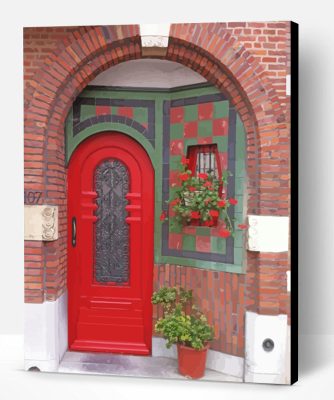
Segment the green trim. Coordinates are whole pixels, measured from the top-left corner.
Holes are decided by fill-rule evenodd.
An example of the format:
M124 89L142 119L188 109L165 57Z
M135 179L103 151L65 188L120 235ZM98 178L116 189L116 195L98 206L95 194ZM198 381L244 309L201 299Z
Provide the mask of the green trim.
M218 89L213 86L207 86L199 89L193 88L194 89L179 90L170 94L171 101L172 100L176 100L176 99L192 97L197 97L205 95L216 94L221 93Z
M155 187L155 208L154 231L154 261L161 255L162 230L160 218L161 212L165 208L162 202L162 167L163 145L163 127L162 123L163 119L163 104L164 98L160 96L156 98L155 105L155 132L156 154Z
M171 264L185 266L198 268L203 269L213 270L223 272L228 272L242 274L246 273L244 266L241 264L227 264L191 259L187 259L178 257L168 256L160 256L155 259L155 264Z
M197 90L202 88L211 87L212 89L212 84L206 82L194 84L189 85L185 85L171 88L161 88L139 87L131 87L109 86L104 86L90 85L85 88L85 90L112 91L127 92L131 92L135 91L139 92L166 93L170 93L179 92L179 91L192 89Z
M246 264L247 256L246 251L245 232L237 228L237 224L244 223L247 209L246 182L246 167L245 163L246 157L246 136L243 124L238 114L236 116L236 154L235 185L235 197L238 201L238 203L235 207L235 222L234 229L235 227L234 250L234 261L236 265L241 265L242 273L246 273Z
M72 140L67 140L67 156L66 160L68 164L74 151L79 144L84 140L91 136L91 135L108 131L116 131L124 133L130 136L137 141L144 147L148 154L155 169L156 166L155 163L155 157L154 150L150 142L141 134L131 127L127 125L119 123L107 122L102 123L98 123L83 130L75 136L70 139Z

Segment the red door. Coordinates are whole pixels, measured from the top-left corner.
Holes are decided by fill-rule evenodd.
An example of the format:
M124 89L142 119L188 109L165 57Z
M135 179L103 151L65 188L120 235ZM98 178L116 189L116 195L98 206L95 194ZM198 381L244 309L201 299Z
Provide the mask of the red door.
M153 268L154 173L149 157L145 151L137 142L125 135L113 131L92 136L79 145L71 159L68 172L68 271L69 319L69 350L108 352L136 354L150 354L152 333L152 308L151 304Z

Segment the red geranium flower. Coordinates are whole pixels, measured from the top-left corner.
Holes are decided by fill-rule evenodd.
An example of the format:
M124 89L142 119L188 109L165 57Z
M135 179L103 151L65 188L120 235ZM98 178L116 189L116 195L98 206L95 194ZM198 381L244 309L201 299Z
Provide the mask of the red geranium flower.
M232 205L236 205L238 202L238 200L234 198L230 198L229 201L230 204Z
M218 207L225 207L226 205L226 201L225 200L221 200L217 202Z
M179 204L180 200L181 199L175 198L177 199L172 200L170 203L171 207L172 206Z
M223 229L219 231L219 236L224 237L222 238L227 238L231 235L230 231L226 229Z
M218 210L210 210L209 212L210 216L214 217L218 217L219 215L219 214Z
M237 226L241 229L247 229L248 225L244 224L240 224Z
M192 186L189 186L188 189L191 193L192 192L196 191L196 188Z
M191 214L191 218L196 219L200 219L201 215L200 217L200 212L196 211L192 211Z
M160 217L160 221L165 221L166 217L166 213L163 211L162 210Z
M190 160L184 156L182 156L181 163L181 164L185 166L189 164Z
M199 173L198 176L200 179L204 179L204 180L208 179L208 174L204 173Z
M208 181L203 184L204 187L211 188L212 187L212 183Z
M183 181L184 181L188 180L189 176L188 173L183 173L179 175L180 179Z

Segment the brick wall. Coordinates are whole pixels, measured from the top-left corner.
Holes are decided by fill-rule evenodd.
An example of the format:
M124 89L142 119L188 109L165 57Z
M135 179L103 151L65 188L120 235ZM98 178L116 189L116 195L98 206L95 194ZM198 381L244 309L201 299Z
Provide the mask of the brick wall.
M185 268L180 266L165 264L167 265L157 265L154 269L154 291L162 286L181 286L187 289L193 289L194 303L198 305L208 318L208 322L214 326L215 338L210 345L211 349L238 356L244 356L244 316L248 301L245 296L245 275L241 274L227 273L188 267ZM162 316L162 309L154 306L153 325L160 316Z

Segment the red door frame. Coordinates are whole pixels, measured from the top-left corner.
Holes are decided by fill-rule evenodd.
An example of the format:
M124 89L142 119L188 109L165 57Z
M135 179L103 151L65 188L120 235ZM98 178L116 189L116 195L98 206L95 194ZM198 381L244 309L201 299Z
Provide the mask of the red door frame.
M153 244L154 222L154 170L149 156L139 143L124 134L113 132L104 132L90 137L80 144L73 154L68 169L68 292L69 346L70 350L111 352L137 354L150 354L152 338L152 309L151 298L153 287ZM118 159L127 167L130 181L127 210L128 214L126 221L129 225L129 241L130 281L128 286L113 286L106 284L97 284L93 277L93 259L94 222L98 219L93 213L97 207L95 202L94 173L98 164L107 159ZM76 242L73 246L73 229L76 229ZM108 341L108 331L112 332ZM77 220L73 227L73 218Z

